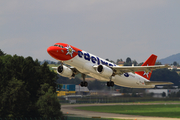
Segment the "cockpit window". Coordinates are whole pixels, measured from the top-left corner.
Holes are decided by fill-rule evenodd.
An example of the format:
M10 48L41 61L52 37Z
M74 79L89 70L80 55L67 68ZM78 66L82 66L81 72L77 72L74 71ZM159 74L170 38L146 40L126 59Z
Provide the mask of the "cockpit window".
M55 44L54 46L60 47L61 48L65 48L61 45L59 45Z

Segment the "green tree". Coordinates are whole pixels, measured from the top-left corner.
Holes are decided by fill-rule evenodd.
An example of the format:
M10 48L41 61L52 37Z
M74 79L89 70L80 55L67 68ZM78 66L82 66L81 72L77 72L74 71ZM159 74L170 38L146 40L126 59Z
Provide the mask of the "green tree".
M58 108L60 105L57 98L56 93L56 82L57 74L52 71L49 70L49 68L45 62L42 66L39 62L38 60L33 61L32 57L23 58L25 57L15 55L13 56L9 55L5 55L0 57L0 110L0 116L3 117L40 117L44 116L43 113L38 110L40 109L37 103L46 93L51 94L52 94L53 98L51 101L54 101L56 104ZM55 117L58 115L56 114L51 114L52 116L50 117ZM46 90L45 89L45 88L41 86L44 85L48 86ZM45 93L43 95L41 91L42 90L42 88ZM60 107L59 108L58 110L60 111Z
M138 66L142 66L143 62L142 62L138 64Z
M134 60L133 59L132 64L134 64L134 66L137 66L138 64L136 60Z
M2 107L1 108L1 116L8 117L24 117L22 116L28 112L28 109L27 109L30 102L29 99L30 93L26 90L24 84L23 86L24 82L22 80L18 80L14 78L13 79L8 81L8 85L6 87L4 92L2 93L1 98Z
M129 56L126 60L126 63L125 61L124 66L131 66L132 64L131 58Z
M177 66L178 64L175 60L173 63L174 66Z
M37 104L38 110L42 117L43 116L45 118L49 118L53 116L54 117L58 117L62 116L62 112L60 112L61 106L60 108L59 102L57 98L57 97L56 93L52 92L54 91L54 88L52 86L48 86L50 85L46 83L42 85L41 84L41 88L40 93L41 95L38 101L37 100Z
M4 56L5 54L0 48L0 56Z
M122 62L124 60L120 59L117 59L116 64L118 64L118 62Z
M112 60L110 60L110 62L115 64L116 63Z
M131 63L131 58L129 56L126 60L126 63Z

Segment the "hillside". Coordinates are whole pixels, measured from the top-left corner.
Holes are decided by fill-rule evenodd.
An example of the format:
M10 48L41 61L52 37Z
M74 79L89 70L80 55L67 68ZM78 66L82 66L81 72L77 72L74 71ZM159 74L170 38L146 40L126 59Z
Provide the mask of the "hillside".
M163 59L157 60L157 61L162 63L163 64L173 64L174 60L175 61L180 64L180 53L176 54L170 56Z

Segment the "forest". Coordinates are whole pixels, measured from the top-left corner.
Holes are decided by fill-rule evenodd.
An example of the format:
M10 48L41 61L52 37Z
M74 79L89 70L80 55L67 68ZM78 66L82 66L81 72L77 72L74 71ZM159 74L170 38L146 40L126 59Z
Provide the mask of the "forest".
M40 62L37 60L33 60L32 57L27 57L25 58L21 56L13 55L13 56L6 54L2 51L0 49L0 105L0 114L1 118L35 118L39 118L39 117L43 118L56 117L58 118L62 116L61 107L58 99L56 93L56 86L57 74L49 69L46 62L40 66Z

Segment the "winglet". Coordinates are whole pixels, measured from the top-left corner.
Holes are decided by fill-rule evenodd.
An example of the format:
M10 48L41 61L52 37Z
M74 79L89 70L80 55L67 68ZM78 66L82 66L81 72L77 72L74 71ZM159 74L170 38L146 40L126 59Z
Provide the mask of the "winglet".
M141 65L144 66L154 66L157 58L157 56L153 54ZM135 72L137 74L149 80L150 80L150 79L152 72L153 71L151 71L147 69L148 70L143 71Z

